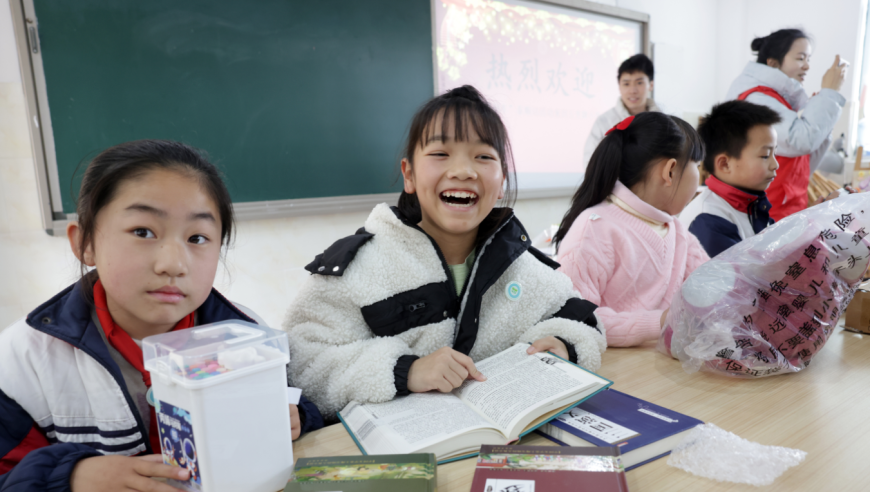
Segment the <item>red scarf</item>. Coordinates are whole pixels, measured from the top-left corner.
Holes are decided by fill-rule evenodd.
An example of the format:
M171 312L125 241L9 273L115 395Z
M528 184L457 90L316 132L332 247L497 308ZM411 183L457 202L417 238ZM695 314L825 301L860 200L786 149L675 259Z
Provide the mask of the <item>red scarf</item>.
M142 349L135 343L130 335L115 323L108 309L106 293L99 279L94 285L93 294L97 316L109 343L115 349L136 369L141 373L143 381L147 387L151 388L151 380L150 373L144 369L143 354ZM160 441L157 426L157 421L153 406L151 410L149 438L153 452L160 453ZM194 327L195 311L180 320L170 331L181 330Z

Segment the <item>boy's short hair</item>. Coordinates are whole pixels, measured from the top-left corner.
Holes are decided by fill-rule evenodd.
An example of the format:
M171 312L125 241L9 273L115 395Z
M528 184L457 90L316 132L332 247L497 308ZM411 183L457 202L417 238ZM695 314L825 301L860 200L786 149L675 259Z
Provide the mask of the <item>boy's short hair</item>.
M637 54L623 61L618 70L617 80L619 80L623 74L628 73L642 72L647 75L650 81L653 81L654 77L654 68L653 63L645 54Z
M732 100L714 106L709 114L701 118L697 130L703 141L706 149L706 154L703 165L705 170L712 175L715 171L715 160L716 156L723 153L730 157L739 158L748 141L748 132L757 125L773 126L781 121L779 114L768 107L740 100Z

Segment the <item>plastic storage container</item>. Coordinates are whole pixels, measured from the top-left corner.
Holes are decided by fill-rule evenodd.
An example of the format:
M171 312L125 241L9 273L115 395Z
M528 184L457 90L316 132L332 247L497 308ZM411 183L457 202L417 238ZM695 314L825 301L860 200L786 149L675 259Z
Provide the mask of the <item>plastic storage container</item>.
M152 389L149 399L155 407L164 462L189 469L192 477L188 482L169 481L174 486L193 491L217 492L242 491L274 491L283 489L292 473L293 463L290 421L287 399L286 365L289 361L287 336L283 332L240 321L227 321L145 338L143 344L145 368L151 373Z

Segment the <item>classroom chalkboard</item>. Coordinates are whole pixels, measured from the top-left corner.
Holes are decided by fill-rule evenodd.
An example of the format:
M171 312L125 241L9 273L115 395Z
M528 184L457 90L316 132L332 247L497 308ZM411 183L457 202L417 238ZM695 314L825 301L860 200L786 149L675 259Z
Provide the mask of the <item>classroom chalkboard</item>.
M83 167L99 151L117 143L142 138L174 139L202 148L223 171L234 202L246 202L399 192L396 164L413 111L434 94L430 0L174 0L33 0L53 137L63 212L72 213Z

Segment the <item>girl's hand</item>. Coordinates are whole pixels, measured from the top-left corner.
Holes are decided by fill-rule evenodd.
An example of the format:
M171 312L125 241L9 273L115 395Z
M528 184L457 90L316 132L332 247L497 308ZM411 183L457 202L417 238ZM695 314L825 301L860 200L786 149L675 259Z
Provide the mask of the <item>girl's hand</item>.
M486 377L477 370L471 358L449 347L444 347L432 353L415 361L410 368L408 376L408 389L412 392L424 392L435 390L445 393L449 392L458 387L468 378L472 378L478 381L486 381Z
M121 490L130 490L144 492L183 492L179 489L152 479L157 478L175 479L185 481L189 479L189 470L164 464L162 456L156 454L139 457L113 456L102 456L87 458L78 462L74 468L70 478L70 484L72 492L107 492Z
M568 361L569 357L567 348L564 343L553 336L548 336L535 341L527 350L527 354L533 354L539 352L544 352L549 351Z
M666 319L669 312L669 308L665 310L664 310L661 316L660 321L660 325L662 329L665 327Z
M301 434L301 420L299 415L299 411L297 405L289 404L289 409L291 424L291 437L293 441L299 438Z
M840 56L836 55L834 63L826 72L823 77L821 87L839 91L844 81L848 65L846 62L841 63Z

